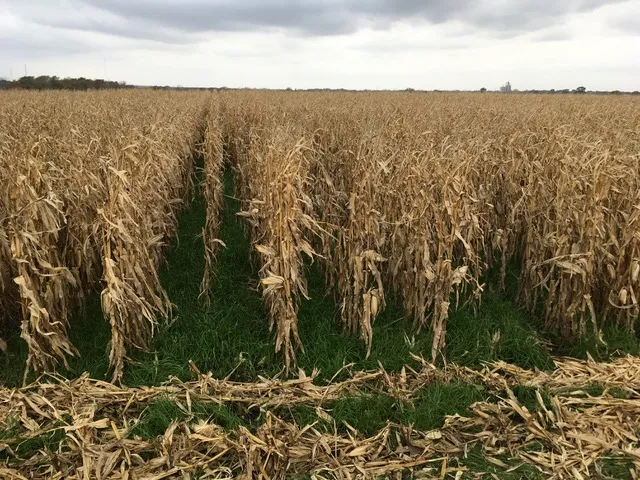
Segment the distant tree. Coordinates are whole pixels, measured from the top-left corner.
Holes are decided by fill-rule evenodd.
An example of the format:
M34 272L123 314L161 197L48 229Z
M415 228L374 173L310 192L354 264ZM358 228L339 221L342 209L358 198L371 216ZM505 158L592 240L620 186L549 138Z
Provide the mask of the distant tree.
M59 77L55 76L51 76L50 79L49 84L50 88L55 89L59 89L63 88L63 86Z
M47 90L83 90L108 88L112 89L121 88L129 88L125 82L121 82L109 81L101 79L88 79L83 77L77 78L68 78L61 79L56 76L44 76L35 77L31 76L25 76L13 81L4 80L0 80L0 88L30 89Z
M482 87L480 90L481 93L484 93L488 90L484 87Z
M23 76L18 80L18 84L20 88L29 89L34 88L35 84L35 80L33 76Z
M640 95L640 91L636 91L638 90L634 91L630 94L635 95Z
M575 92L578 93L585 93L586 91L586 87L582 86L578 86L580 87L576 88Z

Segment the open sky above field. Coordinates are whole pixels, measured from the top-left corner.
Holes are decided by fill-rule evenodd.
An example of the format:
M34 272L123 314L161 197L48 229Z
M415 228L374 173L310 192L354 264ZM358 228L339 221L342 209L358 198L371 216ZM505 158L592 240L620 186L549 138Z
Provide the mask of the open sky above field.
M0 0L0 77L15 78L25 75L81 76L125 81L134 84L286 88L433 89L495 89L508 80L518 89L573 89L583 84L588 90L640 90L640 0L481 0L341 0L29 0Z

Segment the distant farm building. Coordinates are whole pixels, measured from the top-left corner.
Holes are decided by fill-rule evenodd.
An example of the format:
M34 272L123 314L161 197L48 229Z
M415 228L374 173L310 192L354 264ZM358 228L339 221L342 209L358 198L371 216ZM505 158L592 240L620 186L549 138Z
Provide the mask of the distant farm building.
M500 87L500 92L503 93L508 93L512 92L512 88L510 82L507 82L506 84Z

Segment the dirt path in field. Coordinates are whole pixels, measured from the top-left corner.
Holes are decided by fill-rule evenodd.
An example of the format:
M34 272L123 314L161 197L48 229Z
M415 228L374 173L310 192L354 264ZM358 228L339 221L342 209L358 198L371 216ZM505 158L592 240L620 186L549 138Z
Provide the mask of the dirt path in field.
M501 362L490 364L480 371L452 365L442 370L417 357L414 365L393 376L384 371L354 372L344 381L320 385L302 372L296 380L264 379L256 383L241 383L215 379L191 365L195 380L190 382L171 380L159 387L126 388L84 377L73 380L45 377L25 388L0 390L0 478L154 478L283 478L295 474L315 475L319 478L373 478L410 470L424 478L484 478L492 472L500 478L606 478L613 467L615 478L637 478L640 470L640 357L623 357L611 363L557 359L554 372L531 371ZM389 424L374 436L362 435L354 429L337 425L331 414L330 403L342 397L383 392L408 405L418 400L417 393L428 385L457 381L481 385L492 393L494 401L471 404L467 416L448 416L440 429L418 432L408 425ZM151 439L135 433L146 412L159 401L172 402L181 413L157 436ZM202 409L203 405L231 407L257 419L253 427L224 428ZM315 408L319 420L313 425L297 425L286 417L286 409L300 404ZM465 465L465 459L478 449L491 470L472 469ZM515 397L513 388L531 388L536 400L527 407Z

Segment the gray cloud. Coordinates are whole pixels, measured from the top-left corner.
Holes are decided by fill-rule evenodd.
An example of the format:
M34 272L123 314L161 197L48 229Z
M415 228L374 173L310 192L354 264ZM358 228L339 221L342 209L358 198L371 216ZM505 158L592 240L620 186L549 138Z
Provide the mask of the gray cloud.
M588 11L622 0L521 0L517 2L503 2L468 0L360 0L332 1L312 0L235 0L188 0L184 2L172 0L145 0L133 2L126 0L80 0L85 3L108 11L123 18L135 18L183 31L245 30L255 28L278 28L291 29L307 35L333 35L353 32L364 25L372 25L385 28L398 21L423 21L436 24L457 20L479 29L504 32L525 33L560 23L567 14Z
M475 6L460 12L460 19L470 25L493 34L499 38L507 38L538 31L563 24L570 15L592 11L604 6L622 2L626 0L565 0L561 1L551 0L520 0L516 2L510 1L491 8L486 4L474 4Z
M160 28L151 24L142 24L124 18L117 22L107 23L100 22L94 18L83 21L66 19L54 20L35 20L34 23L42 26L81 32L95 33L146 41L172 45L189 44L194 42L200 37L196 34L192 34L178 31L167 28Z
M555 30L544 31L540 33L535 34L533 38L535 41L548 42L564 41L572 39L572 35L568 32L563 30L553 29Z
M517 2L460 0L300 0L136 0L66 0L66 8L54 9L50 3L38 2L44 12L37 16L37 23L58 28L69 28L92 31L131 38L178 44L197 41L200 34L219 31L249 31L279 29L306 36L325 36L351 33L365 26L384 29L399 21L436 24L457 21L467 26L469 32L481 31L497 38L507 38L536 31L560 24L572 13L589 11L622 0L521 0ZM18 7L22 16L32 19L34 8ZM72 11L74 15L69 19L64 10Z
M533 41L551 40L543 34L547 29L561 25L569 15L579 12L587 12L608 4L617 3L623 0L521 0L517 2L493 0L230 0L62 0L56 2L34 0L27 5L19 0L0 0L0 6L6 5L19 18L43 27L52 27L61 31L91 32L139 41L155 42L161 45L184 45L197 42L211 32L249 32L269 30L282 30L295 35L318 37L352 33L366 26L378 29L387 29L396 22L407 22L419 25L456 22L463 27L452 30L442 42L477 32L496 39L506 39L529 33L541 33L532 37ZM619 28L631 30L635 25L622 23ZM455 48L464 44L455 43L449 46Z
M236 2L232 1L216 1L190 0L185 2L161 0L157 1L144 0L133 2L126 0L80 0L83 3L129 20L160 26L182 32L247 31L258 29L291 29L307 35L331 35L351 32L356 29L355 19L336 2L332 4L326 2L312 1L302 2L269 0Z
M0 44L2 44L3 54L8 57L21 58L29 58L47 57L54 54L59 55L69 55L85 53L89 50L94 51L99 50L100 46L94 45L90 46L81 44L76 41L70 41L70 39L57 38L55 39L31 36L27 37L11 37L0 34Z
M621 18L617 18L611 22L611 26L616 29L626 34L635 35L640 35L640 18L636 15ZM640 14L640 10L639 8L638 14Z

